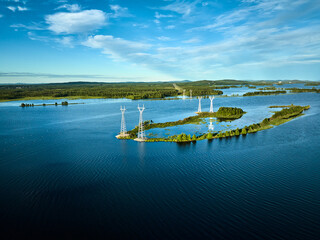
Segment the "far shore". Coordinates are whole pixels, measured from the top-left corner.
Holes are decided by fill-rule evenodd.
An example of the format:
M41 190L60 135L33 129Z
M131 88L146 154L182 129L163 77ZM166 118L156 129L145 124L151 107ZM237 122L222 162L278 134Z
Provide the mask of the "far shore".
M29 97L14 99L10 99L0 100L0 102L4 102L19 101L36 100L57 100L66 99L70 100L87 99L108 99L104 97L90 96L73 96L71 97Z

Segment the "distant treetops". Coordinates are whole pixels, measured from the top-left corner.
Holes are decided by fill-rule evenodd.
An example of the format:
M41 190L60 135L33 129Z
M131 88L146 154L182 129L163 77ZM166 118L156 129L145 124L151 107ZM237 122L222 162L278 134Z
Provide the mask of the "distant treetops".
M21 102L20 107L27 107L42 106L52 105L59 106L57 105L67 106L69 103L66 101L62 102L60 103L62 104L58 104L56 101L54 104L46 104L46 103L35 105L32 103L33 104L28 104L22 103Z

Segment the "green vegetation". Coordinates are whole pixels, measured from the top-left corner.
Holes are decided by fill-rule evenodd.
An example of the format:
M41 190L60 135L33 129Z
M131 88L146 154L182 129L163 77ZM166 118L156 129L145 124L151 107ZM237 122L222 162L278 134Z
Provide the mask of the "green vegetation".
M306 86L320 86L320 82L309 82L307 83L303 84Z
M271 86L263 89L269 89L274 90L273 84L279 84L279 81L243 81L228 79L224 80L210 80L192 81L144 83L115 83L79 82L52 84L28 84L6 85L0 85L0 101L19 100L46 99L61 99L66 98L70 99L93 98L126 98L134 100L137 99L162 99L166 97L176 97L182 94L185 88L187 96L192 89L192 95L195 96L222 95L224 93L220 89L240 87L246 86L250 88L256 88L256 86ZM300 83L308 85L318 85L318 82L299 81L295 80L291 81L282 81L281 84ZM317 92L316 90L292 89L293 92ZM276 93L270 92L256 93L255 95L281 94L276 91ZM245 96L253 96L251 92Z
M244 127L240 129L239 128L232 130L228 130L224 132L214 133L209 132L198 136L194 135L192 137L183 133L179 135L175 135L164 138L155 138L145 140L148 142L188 142L197 141L207 139L221 138L232 137L236 137L241 135L245 135L268 129L279 125L289 121L303 114L303 111L308 110L311 106L298 106L290 105L289 107L285 107L282 110L275 113L269 118L265 118L262 122L249 125ZM134 133L130 131L130 137L131 139L135 138L138 129L135 127L136 132ZM147 120L146 125L151 124Z
M255 96L270 95L285 94L286 94L286 91L270 91L266 92L262 91L257 91L253 92L249 92L244 94L243 96Z
M219 133L213 138L221 138L225 137L234 136L245 135L249 133L253 133L271 128L275 125L277 126L289 121L297 117L302 115L304 110L308 110L311 106L290 106L290 107L282 109L282 110L275 113L269 118L265 118L262 122L252 124L241 129L231 130L227 131L224 133Z
M182 120L175 121L162 123L155 123L151 120L144 121L144 129L147 130L157 128L163 128L181 125L190 124L197 124L204 123L204 118L215 117L219 120L222 121L229 120L229 121L237 119L242 117L242 115L246 113L240 108L224 107L220 107L218 111L216 112L211 113L209 112L205 112L197 113L197 115L188 117ZM130 138L136 138L137 136L138 130L138 126L135 127L135 128L127 132L130 136Z
M296 88L286 88L286 90L289 90L293 93L300 93L311 92L320 93L320 89L316 89L314 86L312 89L308 89Z
M277 88L273 86L270 87L258 88L258 90L276 90Z
M290 105L277 105L269 106L269 108L287 108L296 106L292 104Z
M233 85L227 86L223 86L216 85L212 86L212 89L224 89L237 88L241 88L242 86Z
M27 107L42 106L52 106L52 105L56 106L60 105L64 106L68 106L70 104L74 105L75 104L85 104L83 103L69 103L66 101L62 102L60 103L62 104L58 104L56 101L54 104L48 104L44 103L42 104L38 104L36 105L32 103L33 104L28 104L22 103L21 102L20 107Z
M27 85L29 84L17 85L0 85L0 100L43 99L76 98L126 98L134 100L139 99L149 99L171 97L177 96L182 94L182 85L178 89L173 86L173 83L166 82L154 83L100 83L78 82L73 83L51 84L35 84ZM192 82L182 84L184 89L189 90L193 90L193 96L206 95L223 95L222 91L209 88L204 83Z
M219 119L220 120L234 120L242 117L246 112L244 112L241 108L225 107L220 107L218 111L215 113L215 117Z
M20 107L33 107L36 106L32 103L33 104L29 104L21 103Z

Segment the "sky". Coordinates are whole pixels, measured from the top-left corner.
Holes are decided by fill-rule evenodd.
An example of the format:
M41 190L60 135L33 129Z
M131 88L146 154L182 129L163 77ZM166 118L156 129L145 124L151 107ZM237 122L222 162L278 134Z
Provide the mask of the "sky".
M107 82L197 80L205 79L274 80L320 80L320 0L160 0L5 0L0 0L0 83L36 83L82 81Z

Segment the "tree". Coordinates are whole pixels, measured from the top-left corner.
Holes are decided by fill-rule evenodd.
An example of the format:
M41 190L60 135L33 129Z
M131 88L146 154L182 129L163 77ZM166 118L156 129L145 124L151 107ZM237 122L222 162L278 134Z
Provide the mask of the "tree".
M190 133L187 137L187 140L190 141L191 141L191 137Z
M184 133L182 133L182 141L186 141L187 139L187 135Z
M25 107L25 104L23 103L22 102L20 106L22 107Z
M246 128L243 128L241 132L242 135L246 135L247 133L247 132Z
M192 141L196 141L197 138L195 134L192 136Z
M229 131L227 131L225 135L227 136L225 137L229 137L230 135Z
M177 141L180 142L182 141L182 134L181 134L177 136Z
M240 135L239 129L237 128L235 132L235 135L238 136Z
M212 139L213 137L212 133L210 131L207 135L207 139Z

